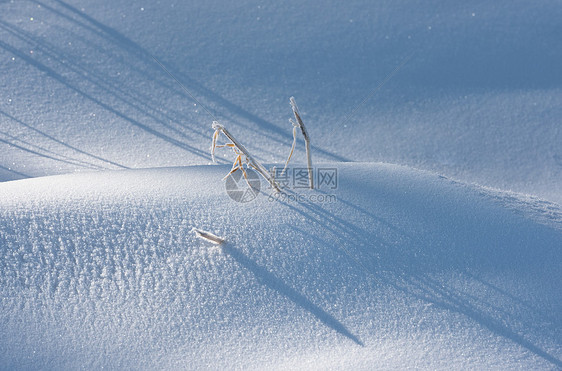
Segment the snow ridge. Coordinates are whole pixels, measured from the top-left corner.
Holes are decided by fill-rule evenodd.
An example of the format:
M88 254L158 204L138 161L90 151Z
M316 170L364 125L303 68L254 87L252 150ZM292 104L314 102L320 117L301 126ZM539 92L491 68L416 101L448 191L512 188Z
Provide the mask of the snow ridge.
M280 367L311 362L317 367L405 367L438 368L446 364L475 368L528 367L560 367L561 261L562 232L558 229L545 226L490 199L491 191L460 184L435 175L384 164L338 164L340 185L334 192L338 202L328 204L269 201L266 192L248 204L235 203L225 194L221 180L227 166L142 170L70 175L10 182L0 185L1 299L1 365L56 368L99 367L121 368ZM227 244L219 248L196 237L191 228L199 227L227 238ZM390 344L399 344L410 351L406 357Z

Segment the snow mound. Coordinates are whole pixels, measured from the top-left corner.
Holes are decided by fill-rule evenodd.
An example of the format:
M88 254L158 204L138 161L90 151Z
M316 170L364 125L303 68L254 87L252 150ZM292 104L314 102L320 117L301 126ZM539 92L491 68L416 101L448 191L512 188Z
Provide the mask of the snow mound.
M458 183L439 176L393 165L348 163L325 165L337 170L337 188L319 191L295 190L274 200L266 188L253 202L239 203L228 198L221 178L230 170L226 166L206 166L65 175L0 183L0 364L3 369L137 368L344 368L348 369L397 368L549 369L562 367L562 249L561 211L558 205ZM192 227L209 231L227 240L219 247L197 238Z
M562 132L560 128L562 85L560 26L562 10L558 1L469 1L460 3L362 0L317 2L257 0L186 2L167 0L143 4L126 0L60 0L0 1L0 85L4 94L0 102L0 181L101 169L162 167L209 164L210 123L215 119L228 126L264 162L283 162L292 143L288 97L295 96L309 130L316 159L327 162L359 159L401 164L445 174L464 181L531 194L562 204ZM302 156L302 146L297 146L296 156ZM174 76L166 74L159 62Z

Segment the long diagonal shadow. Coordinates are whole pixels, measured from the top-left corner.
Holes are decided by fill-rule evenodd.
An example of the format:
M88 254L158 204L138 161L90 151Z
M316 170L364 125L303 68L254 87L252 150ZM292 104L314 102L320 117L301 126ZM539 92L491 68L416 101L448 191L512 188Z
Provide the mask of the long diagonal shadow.
M30 176L28 175L17 171L6 167L1 165L0 164L0 169L4 170L11 173L15 174L24 178L30 178Z
M271 273L266 269L260 266L253 261L241 251L228 243L223 246L223 251L237 262L255 275L259 282L285 296L299 306L315 316L316 318L327 326L361 346L364 346L363 342L334 317L312 302L303 295L288 285L278 277Z
M60 140L32 126L1 110L0 111L0 115L3 115L12 120L20 125L25 127L37 133L54 142L63 146L79 153L95 159L112 165L124 169L128 169L127 167L118 163L114 162L93 154L87 152L71 145ZM73 160L77 162L81 162L85 164L93 165L95 167L99 167L99 166L82 161L78 160Z
M424 301L431 303L440 308L463 314L495 333L510 340L556 366L562 369L562 361L533 343L517 332L504 324L499 320L490 317L480 311L465 300L460 295L445 287L441 284L427 277L415 276L415 275L410 278L413 285L419 289L422 293L417 293L409 288L394 284L395 288Z
M554 365L555 367L562 368L562 360L542 349L524 336L518 333L517 330L488 314L472 303L470 296L451 287L444 286L441 282L432 279L421 271L407 263L398 264L400 259L389 251L383 253L395 268L394 272L384 269L387 273L378 273L370 269L361 261L355 260L370 274L380 282L383 282L406 294L444 309L462 314L500 336L510 340ZM295 206L287 205L296 211L316 222L328 229L336 230L346 239L353 241L353 245L367 247L369 242L360 237L363 233L360 229L337 216L333 216L334 220L330 220L328 213L318 205L302 203L298 206L304 207L305 213ZM428 247L427 243L393 226L392 230L409 240L411 244ZM360 207L351 203L345 202L349 206L361 212L370 219L391 227L391 224ZM398 277L405 278L409 281L411 285L401 285ZM317 220L311 215L318 215ZM512 300L518 300L514 296ZM355 232L349 234L350 230ZM345 245L341 242L339 246Z
M214 102L220 106L226 108L227 112L223 116L235 122L239 125L248 129L249 127L233 117L229 112L236 114L245 119L256 123L276 136L271 138L278 142L285 139L289 140L292 139L289 132L253 113L234 103L221 95L206 87L195 79L181 72L169 64L162 61L169 72L174 76L199 93L209 100ZM157 69L161 69L151 53L135 42L116 30L104 24L62 0L52 0L68 11L77 16L89 24L78 23L76 19L65 15L59 11L49 7L50 10L66 18L111 41L115 44ZM312 146L315 152L320 153L337 161L349 162L349 159L313 145ZM185 96L184 91L171 88L172 90L176 91ZM34 0L35 3L42 4L38 1Z
M0 47L13 54L25 61L80 95L131 124L173 145L179 148L183 149L206 159L211 159L209 154L158 131L136 120L129 117L111 106L92 96L75 86L64 77L52 69L47 66L23 53L19 50L0 40Z
M44 40L38 38L31 33L5 22L0 21L0 28L21 40L32 45L39 51L50 60L59 63L64 66L65 70L77 74L80 80L89 82L93 86L100 89L110 96L114 98L117 102L121 102L157 122L180 136L187 137L184 133L171 123L179 118L161 112L155 113L163 110L159 107L155 107L151 100L153 99L139 91L133 93L127 89L124 89L120 84L116 84L110 80L103 78L102 74L92 69L88 69L80 64L67 57L57 46ZM202 133L195 131L189 126L182 126L181 128L190 130L197 134L202 135ZM83 40L84 44L88 41Z
M103 167L80 160L71 158L71 157L57 153L39 145L36 145L28 141L21 139L6 132L0 130L0 134L8 138L7 140L0 138L0 141L5 143L11 146L30 153L44 157L46 156L42 154L47 154L51 159L60 158L60 162L61 161L83 167L93 169L103 169ZM19 145L15 143L20 143ZM2 112L0 109L0 113Z
M65 163L72 165L77 165L76 163L63 159L52 156L48 154L41 153L29 148L24 147L15 143L13 143L4 139L0 138L0 143L3 143L11 147L13 147L22 151L30 153L37 156L46 158L55 161L57 161Z
M384 249L387 243L368 233L344 219L334 214L329 212L319 205L309 202L302 202L295 205L288 202L279 201L284 205L307 219L309 223L314 224L334 234L335 239L332 243L342 249L343 253L350 259L350 263L358 265L378 283L391 286L409 296L432 304L439 308L464 315L497 335L510 340L545 360L558 368L562 368L562 361L546 350L535 344L524 335L520 334L517 329L491 315L473 303L478 299L431 278L428 274L424 273L424 266L422 261L415 259L415 267L410 259L404 259L398 252L405 249ZM366 219L371 220L387 227L405 240L410 241L408 245L428 248L430 243L412 235L359 206L338 197L338 202L343 202L346 206L362 213ZM377 249L379 254L373 262L369 253L370 249ZM479 302L481 305L494 303ZM557 327L557 321L552 320L553 324ZM511 300L518 300L514 296Z

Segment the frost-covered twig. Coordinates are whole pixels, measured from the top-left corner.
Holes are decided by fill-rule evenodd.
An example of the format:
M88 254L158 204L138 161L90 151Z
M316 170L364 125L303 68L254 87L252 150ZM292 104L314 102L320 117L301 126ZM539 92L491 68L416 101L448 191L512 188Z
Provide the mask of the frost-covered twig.
M294 128L293 133L294 139L292 149L286 164L287 167L288 162L292 155L294 148L296 140L296 127L300 128L304 138L306 148L307 164L309 179L309 186L312 190L314 187L313 172L311 156L310 143L310 138L302 120L295 101L294 97L290 97L290 103L296 120L296 124L292 121Z
M284 167L281 173L282 176L285 172L292 157L296 145L297 137L296 138L297 133L297 129L298 125L291 119L289 119L289 120L293 126L293 142L287 159Z
M241 155L244 155L246 160L247 164L256 170L261 175L265 178L276 192L281 192L280 188L271 175L261 163L254 159L243 145L235 139L229 131L216 121L214 121L212 126L215 131L213 136L211 153L213 161L215 161L214 153L216 146L217 148L216 142L221 131L232 143L225 145L239 151L238 156L229 175L233 172L240 168L245 174L242 164Z
M195 228L191 230L195 232L197 237L204 239L218 245L222 244L225 240L224 239L213 234L209 232L205 231Z

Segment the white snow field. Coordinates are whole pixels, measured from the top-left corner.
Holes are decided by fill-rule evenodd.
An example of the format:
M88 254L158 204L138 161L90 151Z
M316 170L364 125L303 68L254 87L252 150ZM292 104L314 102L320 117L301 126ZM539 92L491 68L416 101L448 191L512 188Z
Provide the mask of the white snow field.
M0 0L0 369L440 369L562 369L562 67L562 6L558 0L514 0L449 2L434 0L271 1ZM234 156L225 149L217 150L220 165L210 165L211 121L218 120L264 164L282 167L292 143L289 97L294 95L312 139L313 158L318 167L337 170L338 187L313 190L292 189L272 201L264 180L261 194L252 202L238 203L227 196L223 179ZM196 237L194 227L226 238L221 247ZM304 143L299 139L292 166L304 164Z
M208 166L65 175L9 182L0 185L0 263L0 362L3 369L101 369L309 368L364 369L554 369L562 367L561 212L557 205L460 184L442 177L393 165L338 163L338 189L332 192L302 191L272 202L267 191L248 203L235 202L226 195L221 179L230 167ZM226 238L226 244L217 246L194 236L193 226ZM336 196L336 200L293 201L299 195L307 200L310 195Z
M283 161L291 142L289 96L295 96L311 133L317 161L384 161L433 171L464 181L538 196L562 203L562 131L560 123L562 112L562 47L560 42L562 11L559 0L524 1L516 0L447 2L402 0L300 1L226 1L36 0L0 1L0 180L6 180L87 170L208 164L208 144L212 119L152 58L156 57L220 122L252 143L256 156L268 163Z

